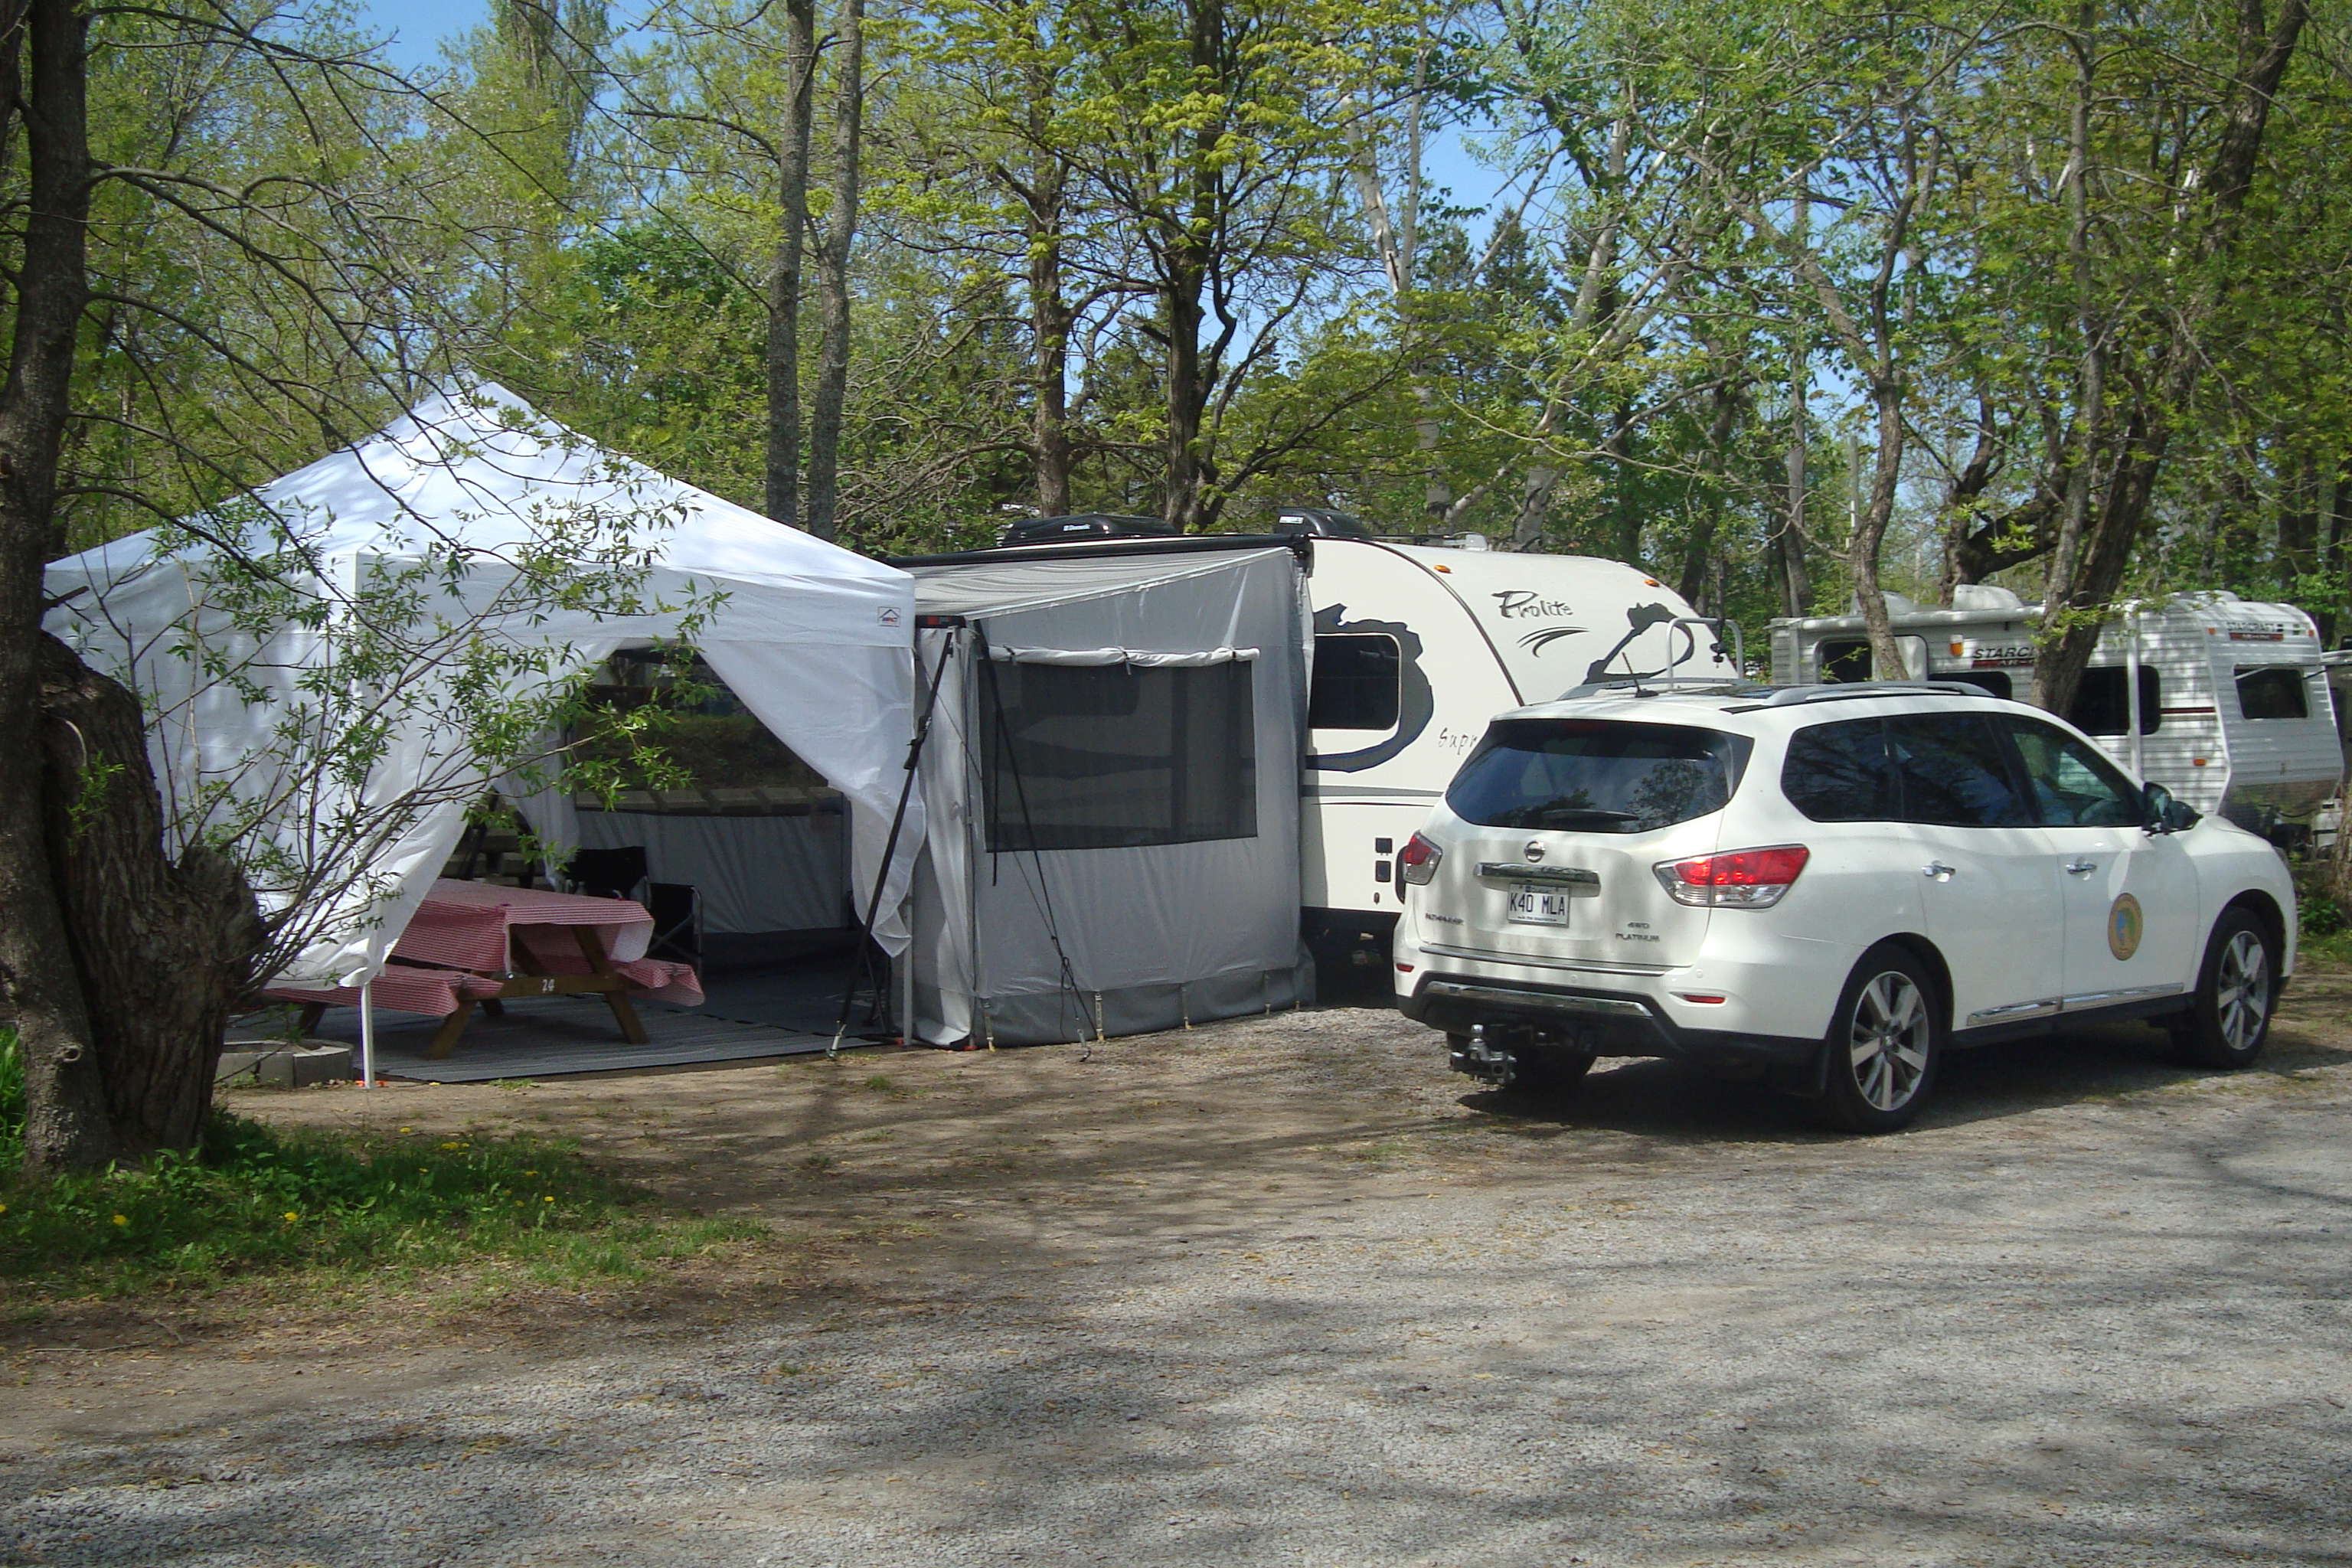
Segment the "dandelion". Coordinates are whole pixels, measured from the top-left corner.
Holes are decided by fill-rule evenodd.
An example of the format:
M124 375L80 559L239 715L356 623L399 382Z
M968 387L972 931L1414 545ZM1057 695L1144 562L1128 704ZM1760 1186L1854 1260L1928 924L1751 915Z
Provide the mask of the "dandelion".
M129 1222L126 1215L118 1213L111 1215L111 1223L118 1226L127 1226Z
M521 1173L527 1176L535 1176L540 1173L537 1170L533 1169Z
M400 1134L407 1134L413 1132L413 1127L403 1126L397 1130Z
M444 1142L439 1145L444 1151L463 1151L467 1146L462 1142Z
M286 1222L290 1223L297 1222L300 1218L299 1211L285 1211L283 1217Z
M551 1204L555 1201L552 1195L547 1195L542 1198L542 1202Z

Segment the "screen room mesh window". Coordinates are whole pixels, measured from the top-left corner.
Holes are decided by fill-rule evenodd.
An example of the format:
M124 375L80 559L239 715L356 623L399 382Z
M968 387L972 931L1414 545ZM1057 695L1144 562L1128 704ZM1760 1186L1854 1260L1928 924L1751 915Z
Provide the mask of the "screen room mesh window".
M1253 666L1244 660L1189 669L983 662L979 703L987 846L992 852L1129 847L1256 836Z

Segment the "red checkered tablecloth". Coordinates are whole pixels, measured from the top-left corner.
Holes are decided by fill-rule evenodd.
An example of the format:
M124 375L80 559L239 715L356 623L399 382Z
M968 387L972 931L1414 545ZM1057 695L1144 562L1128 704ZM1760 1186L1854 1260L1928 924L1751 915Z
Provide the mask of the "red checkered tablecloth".
M638 902L440 879L393 947L394 955L414 963L441 966L437 972L389 964L374 982L374 1003L392 1010L446 1016L456 1008L457 997L496 995L498 981L453 979L446 971L469 971L501 976L514 968L511 942L520 942L540 970L558 975L592 972L572 931L553 927L588 928L596 931L614 969L628 981L633 992L688 1007L704 1000L698 975L690 964L645 957L655 923ZM313 991L272 986L267 994L286 1000L357 1005L356 988Z
M506 930L519 926L589 926L602 931L606 953L618 964L644 958L654 929L651 914L637 902L444 879L436 881L394 949L401 957L472 970L500 971L509 966ZM567 950L578 956L569 935L556 939ZM548 944L536 939L530 945L536 955Z

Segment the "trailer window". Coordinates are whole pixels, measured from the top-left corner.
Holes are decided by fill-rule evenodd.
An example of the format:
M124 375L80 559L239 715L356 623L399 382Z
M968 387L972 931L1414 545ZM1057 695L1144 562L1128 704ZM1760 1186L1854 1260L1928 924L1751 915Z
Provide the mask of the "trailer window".
M1822 642L1817 652L1817 679L1820 683L1843 683L1864 682L1872 679L1873 658L1867 639L1837 639Z
M1256 837L1253 663L1243 661L1191 668L1137 668L1122 665L1070 667L989 661L981 666L979 702L987 847L992 852L1129 847Z
M2240 668L2235 674L2241 713L2247 720L2304 720L2309 716L2304 679L2300 670L2286 667Z
M1722 808L1737 787L1751 745L1747 738L1691 727L1610 721L1516 720L1495 722L1446 792L1447 804L1463 819L1481 826L1605 833L1639 833L1686 821Z
M1398 639L1387 634L1331 634L1315 637L1308 721L1312 729L1382 731L1395 728L1401 712L1402 656Z
M2085 669L2067 718L2079 728L2094 735L2123 735L2130 728L2125 666L2102 666ZM2162 682L2158 669L2143 664L2138 669L2140 734L2156 733L2161 727Z

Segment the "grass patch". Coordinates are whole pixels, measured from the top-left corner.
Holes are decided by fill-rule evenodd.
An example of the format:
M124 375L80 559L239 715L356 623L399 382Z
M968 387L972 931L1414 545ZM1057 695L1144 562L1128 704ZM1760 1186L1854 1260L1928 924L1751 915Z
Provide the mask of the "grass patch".
M145 1165L27 1183L16 1174L14 1152L0 1180L0 1282L41 1297L114 1297L163 1289L206 1289L261 1275L407 1277L483 1264L535 1283L635 1280L666 1265L765 1235L751 1222L692 1219L643 1212L643 1194L591 1168L570 1142L534 1136L432 1137L282 1130L216 1111L199 1151L162 1155ZM16 1056L14 1038L0 1038L0 1153L21 1144L21 1075L13 1102L6 1098Z

